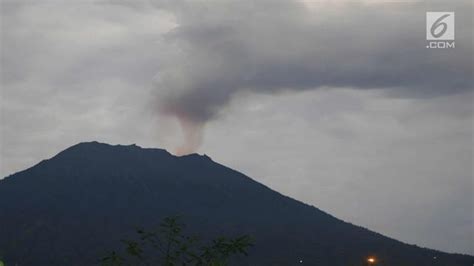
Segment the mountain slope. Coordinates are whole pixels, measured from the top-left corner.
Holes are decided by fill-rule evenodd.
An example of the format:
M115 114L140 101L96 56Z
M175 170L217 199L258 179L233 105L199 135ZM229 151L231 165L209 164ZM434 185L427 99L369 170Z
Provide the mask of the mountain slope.
M374 254L382 261L381 265L473 265L474 258L469 256L453 255L405 244L339 220L313 207L284 196L256 182L242 174L214 162L208 156L192 155L176 157L161 149L144 149L137 146L114 146L93 142L72 146L49 160L43 161L31 168L0 180L0 255L10 265L93 265L106 252L117 247L118 241L133 233L136 226L148 228L155 226L165 216L180 214L191 231L210 238L219 235L251 234L257 242L249 257L239 262L238 265L296 265L301 259L305 265L361 265L366 256Z

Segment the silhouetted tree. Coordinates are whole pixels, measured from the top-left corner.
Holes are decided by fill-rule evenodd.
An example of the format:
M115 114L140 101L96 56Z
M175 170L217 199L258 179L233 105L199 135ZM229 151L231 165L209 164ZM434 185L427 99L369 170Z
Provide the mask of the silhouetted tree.
M101 259L102 265L107 266L138 265L159 265L170 266L185 265L208 266L222 266L227 264L229 258L234 255L240 254L247 255L247 250L253 243L252 238L246 235L234 238L219 237L213 240L208 245L202 245L197 237L186 236L183 232L184 224L180 223L178 217L169 217L164 219L161 223L158 231L146 231L141 229L136 230L139 236L139 240L121 240L125 245L125 255L120 255L114 251L107 256Z

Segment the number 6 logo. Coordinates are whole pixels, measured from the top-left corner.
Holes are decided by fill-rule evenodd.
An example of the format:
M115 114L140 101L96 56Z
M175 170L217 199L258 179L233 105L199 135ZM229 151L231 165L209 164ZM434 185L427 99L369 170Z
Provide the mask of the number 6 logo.
M454 40L454 12L426 12L426 28L427 40Z
M442 36L446 31L448 27L448 25L444 22L442 22L442 20L451 15L449 14L445 14L437 19L433 24L430 30L432 36L433 36L436 38L438 38ZM436 34L436 29L440 27L440 26L444 27L437 33Z

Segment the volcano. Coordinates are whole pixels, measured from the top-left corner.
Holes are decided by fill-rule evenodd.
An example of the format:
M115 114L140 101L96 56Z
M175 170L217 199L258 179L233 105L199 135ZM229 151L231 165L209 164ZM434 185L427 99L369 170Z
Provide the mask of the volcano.
M156 226L164 217L180 215L189 230L207 238L222 235L249 234L256 241L247 256L232 262L237 265L364 265L368 256L377 256L378 265L409 266L456 265L473 266L474 256L451 254L406 244L336 218L319 209L283 195L234 170L215 162L209 156L194 154L183 156L174 156L165 150L142 148L135 145L112 145L95 142L88 142L75 145L32 167L0 180L0 258L8 265L82 266L98 264L98 259L107 252L120 246L120 240L134 233L136 226L148 228Z

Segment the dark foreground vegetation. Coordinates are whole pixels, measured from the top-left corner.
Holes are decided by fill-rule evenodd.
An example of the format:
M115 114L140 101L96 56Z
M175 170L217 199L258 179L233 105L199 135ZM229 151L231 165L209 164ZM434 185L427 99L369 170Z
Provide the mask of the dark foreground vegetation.
M178 217L166 217L160 225L158 230L152 231L146 231L142 229L137 229L138 238L131 240L121 240L125 245L124 252L119 252L113 251L101 260L102 266L114 266L131 265L135 266L146 265L154 265L173 266L184 265L207 266L222 266L227 265L228 261L231 256L242 254L247 255L247 250L252 244L252 239L246 235L234 238L219 237L211 241L207 244L203 244L198 236L189 236L184 233L184 225L179 221Z

